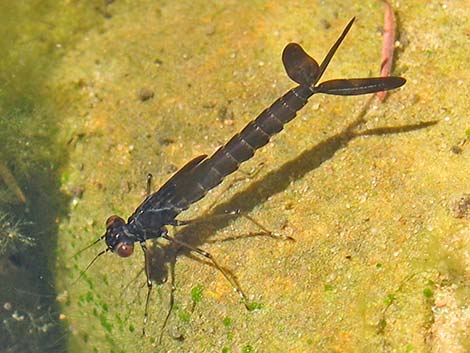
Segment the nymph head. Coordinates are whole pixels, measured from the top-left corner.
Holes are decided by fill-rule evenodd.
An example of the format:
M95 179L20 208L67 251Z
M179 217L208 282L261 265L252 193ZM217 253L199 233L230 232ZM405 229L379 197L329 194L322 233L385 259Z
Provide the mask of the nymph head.
M126 223L120 216L112 215L107 219L106 224L106 228L105 241L108 247L108 249L115 253L121 257L128 257L133 254L134 246L134 240L129 237L126 233L125 229Z

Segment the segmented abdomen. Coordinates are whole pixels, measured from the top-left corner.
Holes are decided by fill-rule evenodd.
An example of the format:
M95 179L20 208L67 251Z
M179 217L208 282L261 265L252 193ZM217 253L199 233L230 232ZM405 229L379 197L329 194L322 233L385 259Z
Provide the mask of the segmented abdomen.
M210 157L197 166L191 174L191 180L187 180L187 184L179 187L171 203L179 209L183 210L189 207L189 205L201 199L210 190L222 182L224 178L238 169L241 163L253 157L255 151L268 143L271 136L278 133L283 129L284 125L293 119L298 111L307 103L308 99L313 93L309 87L299 86L286 93L260 114L256 119L252 121L239 133L234 136L230 141L220 148Z

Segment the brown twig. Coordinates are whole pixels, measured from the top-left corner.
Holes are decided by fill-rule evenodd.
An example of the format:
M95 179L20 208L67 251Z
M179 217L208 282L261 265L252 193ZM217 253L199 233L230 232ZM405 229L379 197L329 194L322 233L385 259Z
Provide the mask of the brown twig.
M396 22L394 13L392 8L390 4L387 0L383 0L385 4L384 25L383 39L382 54L382 59L380 75L381 77L385 77L390 76L392 69L394 49L396 35L395 30L395 24ZM380 101L384 100L386 96L386 91L376 93Z
M10 170L5 164L0 161L0 177L11 191L13 191L16 196L21 203L25 204L27 200L23 192L17 182L14 176Z

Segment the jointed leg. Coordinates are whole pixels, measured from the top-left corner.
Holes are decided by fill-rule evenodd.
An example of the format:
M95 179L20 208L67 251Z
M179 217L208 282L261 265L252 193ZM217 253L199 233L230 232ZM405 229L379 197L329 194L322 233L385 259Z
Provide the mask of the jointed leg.
M222 218L235 218L239 216L240 212L239 210L235 210L235 211L228 212L223 214L219 214L211 215L205 219L201 218L192 219L186 220L174 220L172 224L170 225L177 226L183 226L193 224L203 223L207 222L207 219Z
M182 246L193 252L194 252L202 256L211 261L214 266L218 269L229 282L234 290L240 297L243 303L248 310L251 310L248 304L248 300L246 296L236 282L232 276L230 276L224 268L220 266L211 254L201 249L192 246L175 238L171 237L167 234L161 236L167 240Z
M145 335L145 329L148 319L148 311L149 301L152 290L153 285L152 284L150 273L150 255L146 246L144 242L140 242L141 246L144 253L145 263L146 284L148 289L145 304L144 315L143 329L142 331L144 337Z
M242 213L239 213L240 215L249 221L254 224L269 236L275 238L280 238L291 241L295 241L295 239L289 236L279 233L273 232L264 227L263 225L250 216L246 214Z
M175 270L176 256L176 252L173 260L170 264L170 275L171 279L170 284L170 296L168 308L168 311L163 322L158 342L158 344L161 344L164 332L164 330L166 327L173 309L174 305L174 292L176 288L175 287Z
M219 202L223 195L229 191L233 186L239 183L248 179L252 179L261 171L264 166L264 162L261 162L255 167L250 171L244 171L241 169L237 170L239 174L243 174L244 176L233 179L230 183L223 188L215 198L215 200L211 203L207 209L207 211L213 209L215 205Z
M147 179L146 192L147 198L151 193L151 188L153 176L151 173L148 173L147 175Z
M223 214L211 215L211 218L235 218L240 216L246 219L255 225L263 231L267 235L274 238L279 238L291 241L295 241L295 239L289 236L287 236L281 233L277 233L269 230L260 223L250 216L244 213L243 213L239 209ZM200 223L205 222L208 220L200 219L191 219L187 220L174 220L173 226L182 226Z

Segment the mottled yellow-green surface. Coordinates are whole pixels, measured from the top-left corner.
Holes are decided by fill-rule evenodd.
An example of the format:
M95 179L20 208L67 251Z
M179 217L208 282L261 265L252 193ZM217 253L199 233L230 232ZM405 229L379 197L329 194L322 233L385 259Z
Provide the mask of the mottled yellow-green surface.
M470 190L470 144L464 145L461 154L450 151L461 142L470 126L468 107L470 71L468 67L469 1L394 1L400 36L394 72L409 81L382 103L368 97L315 96L291 124L242 169L247 172L264 163L258 174L227 189L227 185L244 174L238 173L179 218L187 219L239 208L270 229L295 238L295 242L263 237L243 237L259 229L241 217L231 221L208 221L184 231L184 240L205 249L234 274L251 301L261 307L250 312L244 308L226 280L215 269L180 253L175 266L175 304L160 345L157 341L169 305L170 285L157 283L151 299L147 338L141 335L145 290L141 249L128 260L107 254L99 259L80 281L72 283L103 245L89 249L73 261L70 256L103 233L105 219L114 212L127 218L144 197L146 172L152 172L157 187L190 158L212 152L293 85L284 73L279 55L288 41L300 42L310 54L320 61L353 15L357 21L329 67L324 78L372 76L379 72L384 5L379 1L288 1L225 2L117 1L101 10L106 19L80 38L54 70L49 85L63 107L63 133L71 157L63 178L63 191L75 196L70 206L70 218L61 220L59 238L58 286L68 294L62 309L70 329L70 352L441 352L470 350L468 305L470 278L470 220L456 218L449 205L453 199ZM155 270L172 263L155 251ZM155 97L144 102L137 97L140 89L151 89ZM168 274L155 275L159 283ZM202 299L193 293L202 288Z

